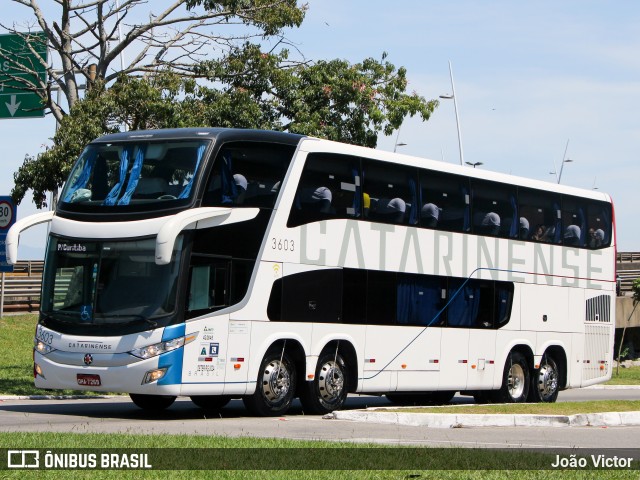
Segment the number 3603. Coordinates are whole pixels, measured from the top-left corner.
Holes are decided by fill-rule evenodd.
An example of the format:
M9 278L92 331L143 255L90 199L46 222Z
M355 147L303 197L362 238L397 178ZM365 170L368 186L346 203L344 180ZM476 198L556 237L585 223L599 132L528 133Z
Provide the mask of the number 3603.
M287 251L294 251L295 247L294 240L277 238L273 237L271 241L271 246L272 250Z

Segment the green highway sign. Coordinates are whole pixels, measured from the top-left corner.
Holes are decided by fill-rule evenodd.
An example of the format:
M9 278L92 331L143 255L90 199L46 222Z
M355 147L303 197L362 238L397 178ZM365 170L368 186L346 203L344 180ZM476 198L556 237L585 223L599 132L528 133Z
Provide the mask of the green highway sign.
M40 98L36 93L24 90L24 85L19 79L35 84L40 80L46 81L47 43L46 36L41 32L36 33L0 35L0 119L44 117L44 108ZM44 60L44 66L38 57Z

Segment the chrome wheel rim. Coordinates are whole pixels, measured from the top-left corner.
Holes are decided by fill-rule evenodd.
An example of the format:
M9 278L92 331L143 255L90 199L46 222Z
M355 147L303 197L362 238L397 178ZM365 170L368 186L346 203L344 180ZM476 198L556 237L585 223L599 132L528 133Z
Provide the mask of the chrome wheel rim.
M519 399L523 395L525 387L525 374L524 370L520 364L516 363L517 364L512 364L509 370L507 386L509 394L512 399Z
M318 381L319 393L323 400L330 403L334 401L340 397L344 389L344 375L342 370L336 362L332 361L327 361L319 370Z
M540 367L538 374L538 387L541 397L544 399L551 397L558 389L558 372L554 365L546 363Z
M278 360L273 360L264 368L262 378L262 388L265 399L272 404L282 400L289 392L291 385L291 375L285 363Z

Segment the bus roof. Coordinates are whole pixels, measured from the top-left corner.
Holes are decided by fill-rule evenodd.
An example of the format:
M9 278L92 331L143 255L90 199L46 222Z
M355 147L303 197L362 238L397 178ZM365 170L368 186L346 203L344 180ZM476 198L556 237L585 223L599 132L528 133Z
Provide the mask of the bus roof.
M611 202L610 196L603 192L579 188L538 180L485 170L481 170L435 160L412 156L310 137L303 135L276 131L245 129L202 127L200 128L185 128L130 131L106 135L96 139L92 143L103 143L147 140L208 139L230 141L237 140L275 142L294 146L300 144L301 150L309 152L321 152L355 155L388 162L401 164L482 179L587 198Z
M201 128L184 128L149 130L137 130L106 135L99 138L90 143L104 143L128 141L153 140L176 140L183 139L187 140L200 139L241 140L266 141L293 145L297 145L304 136L303 135L281 132L261 130L242 129L220 128L203 127Z

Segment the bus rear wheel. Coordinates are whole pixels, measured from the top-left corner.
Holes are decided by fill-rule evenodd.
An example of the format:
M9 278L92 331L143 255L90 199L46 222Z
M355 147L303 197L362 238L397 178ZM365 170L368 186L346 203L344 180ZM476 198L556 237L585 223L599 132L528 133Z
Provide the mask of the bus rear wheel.
M493 392L492 399L495 403L522 403L526 402L529 392L530 382L530 369L527 360L520 352L512 351L508 357L504 368L502 386L499 390Z
M300 393L300 400L305 411L312 414L324 414L341 408L346 400L347 396L347 367L341 355L335 353L327 352L320 356L317 365L314 380L310 382L306 382Z
M559 391L559 370L557 365L553 358L545 356L538 370L533 371L530 395L532 402L541 402L552 403L556 401Z
M134 404L140 408L150 411L161 411L171 406L176 399L176 396L160 395L132 394L129 395Z
M193 403L197 406L205 410L210 411L217 411L221 409L228 404L231 398L227 396L201 395L197 396L191 396L190 398Z
M243 401L247 409L253 414L259 416L274 416L283 415L290 407L296 391L296 372L295 365L286 351L273 349L268 351L262 361L257 378L256 391L251 395L243 397Z

